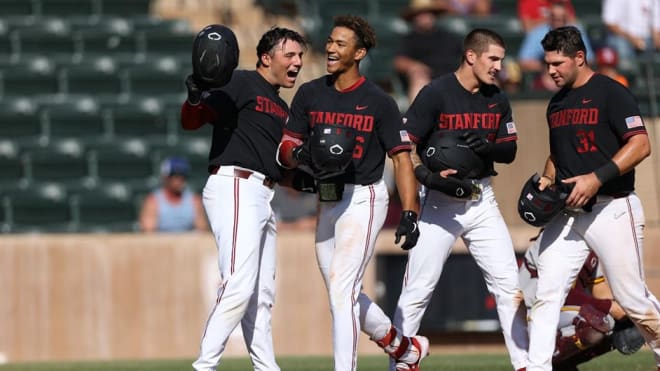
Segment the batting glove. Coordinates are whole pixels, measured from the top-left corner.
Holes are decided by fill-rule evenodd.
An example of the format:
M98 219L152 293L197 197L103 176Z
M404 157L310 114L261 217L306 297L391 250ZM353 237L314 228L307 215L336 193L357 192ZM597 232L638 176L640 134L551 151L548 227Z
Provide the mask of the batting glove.
M292 155L294 160L300 165L311 165L311 156L309 146L305 143L293 148Z
M404 210L401 215L401 219L399 224L395 233L395 244L398 244L400 241L402 236L405 236L405 240L401 247L404 250L409 250L413 248L416 244L419 237L419 232L417 222L417 214L413 211L408 210Z
M191 74L185 79L185 84L187 88L188 93L187 100L191 105L198 105L201 101L202 94L202 90Z
M466 143L472 150L478 154L483 156L487 155L491 152L493 143L492 143L486 138L480 136L474 132L468 132L462 135L462 136Z

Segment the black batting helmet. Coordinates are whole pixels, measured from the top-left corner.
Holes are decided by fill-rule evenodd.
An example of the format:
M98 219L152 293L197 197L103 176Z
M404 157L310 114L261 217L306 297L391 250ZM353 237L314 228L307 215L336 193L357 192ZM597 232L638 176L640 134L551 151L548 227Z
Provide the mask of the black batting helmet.
M226 85L230 80L234 69L237 67L239 59L239 46L234 32L229 28L223 25L214 24L205 27L198 33L194 40L192 50L192 56L193 76L196 82L210 88L217 88Z
M310 153L313 167L320 171L330 172L342 172L350 165L355 145L355 131L351 128L340 126L324 124L316 124L312 129L310 137Z
M436 131L429 138L426 146L420 156L425 166L433 172L438 172L447 169L457 169L457 174L452 175L460 179L471 178L475 178L484 172L485 168L485 164L482 158L468 146L463 138L456 134Z
M548 223L552 218L562 211L565 205L565 200L568 194L557 190L553 188L548 187L541 191L537 188L541 177L536 173L527 180L524 185L521 192L518 203L518 212L521 218L527 223L536 227L541 227Z

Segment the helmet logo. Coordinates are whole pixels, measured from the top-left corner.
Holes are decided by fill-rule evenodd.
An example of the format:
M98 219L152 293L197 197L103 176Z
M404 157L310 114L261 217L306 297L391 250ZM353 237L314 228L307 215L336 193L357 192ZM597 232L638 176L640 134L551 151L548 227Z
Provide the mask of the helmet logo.
M457 197L462 197L465 193L464 189L461 187L460 187L456 189L455 193Z
M338 144L334 144L329 148L329 152L334 155L339 155L343 153L344 151L344 149Z
M425 154L426 154L427 157L431 157L435 154L436 150L436 148L434 147L428 147Z
M218 40L222 39L222 35L216 32L212 32L208 34L207 37L212 40Z
M531 222L535 222L536 220L536 219L535 215L531 212L524 212L524 215L525 219Z

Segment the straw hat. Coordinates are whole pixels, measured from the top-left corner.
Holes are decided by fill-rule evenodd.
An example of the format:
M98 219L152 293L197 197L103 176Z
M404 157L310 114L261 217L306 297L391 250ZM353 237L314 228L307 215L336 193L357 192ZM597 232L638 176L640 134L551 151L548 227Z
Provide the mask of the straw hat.
M435 14L438 14L449 10L449 6L445 0L411 0L410 5L401 12L401 17L409 21L416 15L422 12L431 12Z

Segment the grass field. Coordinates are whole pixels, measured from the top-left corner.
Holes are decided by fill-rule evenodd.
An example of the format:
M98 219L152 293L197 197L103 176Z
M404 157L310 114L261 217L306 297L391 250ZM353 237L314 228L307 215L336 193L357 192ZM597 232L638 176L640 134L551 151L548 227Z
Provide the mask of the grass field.
M0 366L0 371L149 371L153 370L164 371L191 371L191 360L169 360L164 361L79 362L67 363L38 363L6 364ZM461 355L433 355L425 359L422 363L422 370L427 371L511 371L507 356L498 354L494 355L465 354ZM580 371L656 371L651 351L645 350L630 356L623 356L616 352L611 352L579 367ZM333 369L332 359L328 357L279 357L278 362L283 371L329 371ZM388 363L386 356L364 356L359 358L358 367L359 371L386 371ZM226 358L218 369L222 371L248 371L253 369L248 358Z

